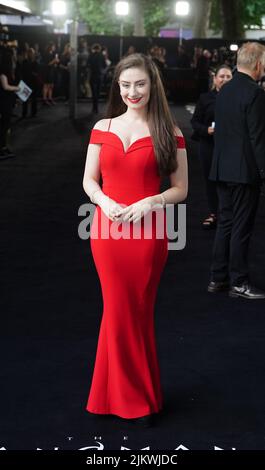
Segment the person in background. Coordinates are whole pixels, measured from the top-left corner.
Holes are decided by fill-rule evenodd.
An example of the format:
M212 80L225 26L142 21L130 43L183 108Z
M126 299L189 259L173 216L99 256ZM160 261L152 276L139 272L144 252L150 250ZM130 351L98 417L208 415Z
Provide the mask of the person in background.
M21 69L22 73L22 78L25 83L33 90L28 100L22 104L22 118L25 118L27 115L29 101L31 105L31 117L35 117L37 113L37 98L39 82L39 65L36 61L35 56L35 51L32 47L27 50L27 58L24 59Z
M40 48L38 43L35 43L33 48L35 52L35 59L38 64L41 64L42 56L41 58Z
M106 46L102 46L102 53L105 59L106 65L106 67L103 72L103 82L102 80L103 86L103 90L108 94L110 84L112 79L112 75L114 68L112 65L112 61L110 60L109 55L108 49Z
M247 42L239 49L237 59L237 71L232 79L222 88L217 97L215 111L215 145L212 165L209 179L217 183L217 188L219 204L218 211L218 222L213 251L210 279L208 291L212 293L221 291L229 290L229 296L234 298L255 299L265 299L265 292L251 285L249 279L248 254L250 240L254 225L261 189L261 185L265 183L265 121L264 117L265 103L265 93L257 83L264 74L265 64L265 47L257 42Z
M225 83L232 79L232 72L229 66L225 65L221 65L217 69L213 77L213 87L211 91L201 94L195 108L195 111L191 121L194 132L192 138L199 141L199 156L202 166L206 189L207 199L209 210L209 214L202 223L202 227L205 229L211 229L216 227L218 202L216 184L208 179L212 162L214 147L214 133L215 111L215 105L217 94Z
M106 66L109 67L112 63L109 57L109 55L108 48L106 46L102 46L102 53L104 57L106 62Z
M70 71L69 66L70 68L71 54L71 48L70 43L66 43L64 47L63 53L61 54L60 59L59 67L61 74L61 86L63 95L66 103L68 102L69 98L70 76Z
M211 52L208 50L206 48L198 58L196 68L196 76L198 88L198 93L200 96L200 94L208 91L209 89L209 72L210 66Z
M2 56L0 70L0 113L1 117L0 122L0 159L15 157L15 155L12 150L11 151L7 145L7 139L11 124L12 111L16 101L16 96L15 92L19 91L18 81L19 81L15 74L15 67L13 59L14 55L12 49L7 48Z
M160 60L164 65L165 69L167 66L167 61L166 59L167 51L165 47L161 47L159 48L160 54Z
M129 56L127 55L133 54L137 51L136 50L135 46L131 45L130 45L127 51L124 56Z
M211 58L210 63L210 67L212 70L216 70L216 68L220 65L220 61L219 54L217 49L213 49Z
M92 94L92 101L93 105L92 112L98 113L98 104L103 78L103 74L106 67L106 61L104 56L102 53L102 49L100 44L97 43L92 45L91 50L91 54L88 59L88 64L90 68L91 75L90 76L90 82Z
M176 67L181 68L190 68L191 66L189 57L186 52L184 46L180 45L178 47L178 54L176 60Z
M47 47L44 55L43 56L43 104L50 106L55 103L53 99L53 93L55 78L55 68L60 63L58 56L55 51L55 45L51 43Z
M162 75L166 65L165 62L165 58L163 54L162 56L162 51L160 47L158 45L154 45L151 49L150 51L150 55L153 61L161 73L161 77Z
M88 59L90 55L90 50L87 41L81 37L78 50L78 60L77 65L78 63L77 83L78 97L82 97L89 98L92 96L91 89L89 81L90 76L90 72L88 64Z
M191 67L195 70L197 69L197 65L199 60L203 53L203 49L201 45L195 45L194 48L193 56L192 58Z

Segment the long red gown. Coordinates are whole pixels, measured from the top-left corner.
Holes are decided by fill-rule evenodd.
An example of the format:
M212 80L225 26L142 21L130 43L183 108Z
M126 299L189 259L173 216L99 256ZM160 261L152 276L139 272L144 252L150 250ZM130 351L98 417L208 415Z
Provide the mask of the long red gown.
M93 376L86 411L99 414L113 414L125 418L134 418L157 412L162 408L162 394L154 331L154 307L158 285L168 254L166 230L162 238L156 238L156 224L158 219L152 214L153 223L147 228L148 238L143 238L143 220L140 221L141 238L132 238L132 222L128 222L130 237L117 239L100 235L100 228L103 221L110 227L118 222L111 222L97 205L91 229L91 248L94 261L100 280L103 298L103 310ZM125 150L122 141L115 133L93 129L90 138L90 143L101 144L100 157L100 167L103 184L102 189L104 193L120 204L129 205L143 198L160 193L161 180L158 173L151 135L136 140ZM178 148L184 148L185 144L183 137L177 137ZM160 223L165 224L165 211L160 208Z

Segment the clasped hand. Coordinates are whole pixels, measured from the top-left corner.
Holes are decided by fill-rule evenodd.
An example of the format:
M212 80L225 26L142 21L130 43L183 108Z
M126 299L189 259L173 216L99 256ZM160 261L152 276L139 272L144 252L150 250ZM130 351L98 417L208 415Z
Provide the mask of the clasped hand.
M150 211L154 206L150 197L147 197L132 204L126 207L122 207L121 205L110 199L109 204L108 217L113 221L123 222L124 221L132 222L136 223L138 221Z

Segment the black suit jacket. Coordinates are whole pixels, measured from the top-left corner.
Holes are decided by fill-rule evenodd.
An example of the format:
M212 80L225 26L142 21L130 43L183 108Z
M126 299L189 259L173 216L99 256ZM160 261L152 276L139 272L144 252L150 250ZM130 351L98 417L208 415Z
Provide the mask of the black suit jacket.
M212 166L210 174L210 179L216 181L233 182L237 183L254 184L265 178L265 93L249 75L240 72L236 72L232 80L225 84L217 95L215 111L215 146Z
M215 122L215 107L217 92L214 88L214 90L201 94L197 103L195 109L191 122L194 131L193 136L194 140L206 139L213 144L213 135L208 135L208 126L209 128L214 120Z
M93 52L89 57L87 62L90 67L91 73L91 79L96 80L101 78L104 70L106 67L106 62L104 57L102 53L100 52Z

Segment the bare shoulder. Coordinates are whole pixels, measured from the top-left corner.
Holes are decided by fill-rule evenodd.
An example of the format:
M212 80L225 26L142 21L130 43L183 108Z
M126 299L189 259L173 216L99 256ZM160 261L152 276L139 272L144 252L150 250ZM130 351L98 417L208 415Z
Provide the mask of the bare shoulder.
M108 129L109 119L102 119L98 121L97 121L94 126L93 129L97 129L99 130L106 131Z
M176 136L181 137L183 137L183 134L181 130L176 126L174 128L174 132Z

